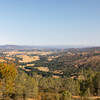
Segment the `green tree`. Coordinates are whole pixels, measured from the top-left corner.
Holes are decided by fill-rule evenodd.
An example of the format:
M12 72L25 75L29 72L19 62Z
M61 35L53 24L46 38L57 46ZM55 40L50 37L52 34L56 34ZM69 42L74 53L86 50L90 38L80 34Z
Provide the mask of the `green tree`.
M26 89L25 87L26 94L27 92L26 96L30 98L36 98L38 95L38 81L34 78L30 77L29 76L25 85Z
M65 78L64 80L63 78L62 85L65 91L66 90L67 90L71 93L73 94L71 95L79 95L80 91L80 84L78 80L76 80L69 78Z
M38 81L35 79L29 76L23 71L19 71L19 72L16 79L16 87L15 85L16 89L16 96L17 98L21 97L25 99L26 98L36 98L38 94Z
M61 100L72 100L72 96L70 92L68 91L64 91L62 94Z
M95 76L93 80L94 86L94 91L95 95L96 95L100 96L100 72L98 72Z

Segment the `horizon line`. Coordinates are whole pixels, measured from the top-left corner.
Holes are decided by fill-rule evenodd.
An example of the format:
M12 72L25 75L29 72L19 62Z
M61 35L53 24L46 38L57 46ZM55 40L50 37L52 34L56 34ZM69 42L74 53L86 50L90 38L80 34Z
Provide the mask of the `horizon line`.
M78 44L65 44L67 45L63 44L54 44L42 45L36 44L38 45L33 44L35 45L23 44L0 44L0 46L43 46L41 47L46 46L59 46L57 47L62 46L74 46L87 47L100 47L100 45L90 45Z

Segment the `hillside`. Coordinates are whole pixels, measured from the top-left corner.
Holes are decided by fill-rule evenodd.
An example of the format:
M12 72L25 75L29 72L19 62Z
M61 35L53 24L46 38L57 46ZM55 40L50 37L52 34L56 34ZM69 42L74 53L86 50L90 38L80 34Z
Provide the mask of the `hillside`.
M65 100L62 98L68 98L68 100L87 100L90 98L94 99L100 98L100 70L100 48L98 47L96 48L79 48L59 49L60 50L56 49L51 50L51 49L40 50L36 49L32 50L26 50L10 49L0 50L0 94L0 99L3 98L3 99L7 98L7 100L21 100L25 99L40 100Z
M50 49L40 50L36 49L32 50L33 49L25 50L21 50L13 49L15 50L9 49L10 50L6 49L1 51L1 55L0 62L7 62L11 61L17 64L18 68L20 68L26 71L30 72L34 72L34 71L41 75L46 76L46 75L49 76L55 75L60 76L71 76L77 74L83 69L87 69L91 68L92 70L99 71L100 69L100 47L93 47L91 48L77 48L61 49L57 50L57 49L52 50ZM46 72L45 69L48 69Z

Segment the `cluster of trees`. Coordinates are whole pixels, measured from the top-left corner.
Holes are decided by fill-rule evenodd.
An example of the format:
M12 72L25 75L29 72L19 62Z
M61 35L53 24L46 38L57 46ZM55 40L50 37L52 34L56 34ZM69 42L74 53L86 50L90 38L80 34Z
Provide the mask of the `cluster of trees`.
M0 64L0 99L9 100L14 99L12 100L17 99L19 100L21 98L25 99L26 98L37 98L38 94L38 83L36 79L29 76L24 72L22 71L17 70L14 64Z
M100 61L99 56L100 58L100 53L95 51L95 50L99 51L99 48L94 48L96 49L92 48L89 49L87 48L83 49L76 49L66 50L54 53L54 54L42 56L38 56L40 57L40 60L35 61L27 63L20 63L17 61L21 58L19 58L15 56L16 60L15 62L17 66L18 64L19 63L19 65L25 66L26 69L29 69L35 72L36 72L41 75L45 77L52 76L54 75L53 71L60 70L63 74L62 78L64 76L70 77L74 74L78 74L76 73L79 72L81 69L82 71L82 68L86 69L90 67L91 68L93 69L91 70L100 71ZM41 66L45 67L48 67L49 68L49 72L47 72L39 71L39 70L34 68L34 66L29 66L27 67L26 65L29 64L34 64L36 68L37 67ZM48 57L50 57L51 56L59 56L51 61L48 61ZM61 74L59 73L57 73L57 76L61 76ZM35 55L31 55L29 56L33 56Z
M11 65L5 64L0 64L0 95L4 97L4 98L8 96L12 96L10 95L13 94L15 89L14 87L14 83L17 72L17 70L13 67L15 67L14 64L9 64Z
M45 98L41 100L71 100L73 99L74 100L73 96L77 96L81 98L77 100L85 99L83 100L88 100L89 98L87 97L100 96L100 72L95 72L90 69L86 69L88 70L83 70L80 72L78 77L80 77L76 79L75 77L75 79L69 78L63 78L55 79L50 77L48 78L41 78L39 81L39 88L41 91L42 92L45 94L45 93L49 93L49 96L51 92L52 99L48 99L50 98L48 95L49 98L47 99L47 98L45 99ZM57 99L53 99L52 93L56 95L55 96L57 97Z
M0 99L3 98L9 100L18 100L22 99L24 100L28 98L33 98L36 100L74 100L73 96L78 96L84 98L82 97L96 96L100 96L100 72L93 72L93 71L89 69L85 70L83 70L80 72L78 77L81 77L79 78L71 78L66 77L62 78L44 77L38 77L38 75L34 73L33 75L28 74L25 72L17 68L16 68L14 64L0 64Z

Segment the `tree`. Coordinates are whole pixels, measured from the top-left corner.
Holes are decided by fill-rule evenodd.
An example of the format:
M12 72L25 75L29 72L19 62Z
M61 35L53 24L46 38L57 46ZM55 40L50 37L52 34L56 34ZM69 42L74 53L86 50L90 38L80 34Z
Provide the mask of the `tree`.
M93 80L94 86L94 91L95 95L96 95L100 96L100 72L98 72L95 76Z
M64 91L62 94L61 100L72 100L72 96L70 92L68 91Z
M15 90L14 84L15 86L14 82L17 74L17 71L14 64L10 63L12 64L8 64L4 63L5 64L0 64L0 77L1 83L0 81L1 85L1 89L3 96L8 97L6 96L10 96L10 97L14 94Z
M27 92L26 96L30 98L36 98L38 95L38 82L35 78L29 77L28 78L25 85L26 89L25 87L26 94Z
M16 97L18 98L21 97L25 98L26 94L25 96L26 92L25 94L25 87L26 81L28 76L27 75L24 71L19 71L16 78L15 82L15 86L16 90L15 89L16 93Z
M56 94L56 100L60 100L60 98L59 94Z
M38 94L38 81L35 79L29 76L23 71L19 71L19 72L16 79L16 87L15 85L16 89L16 96L17 98L21 97L25 99L26 98L36 98Z
M64 90L68 90L72 95L79 95L80 91L80 85L78 80L76 80L69 78L65 78L64 80L63 78L62 85L64 89Z

